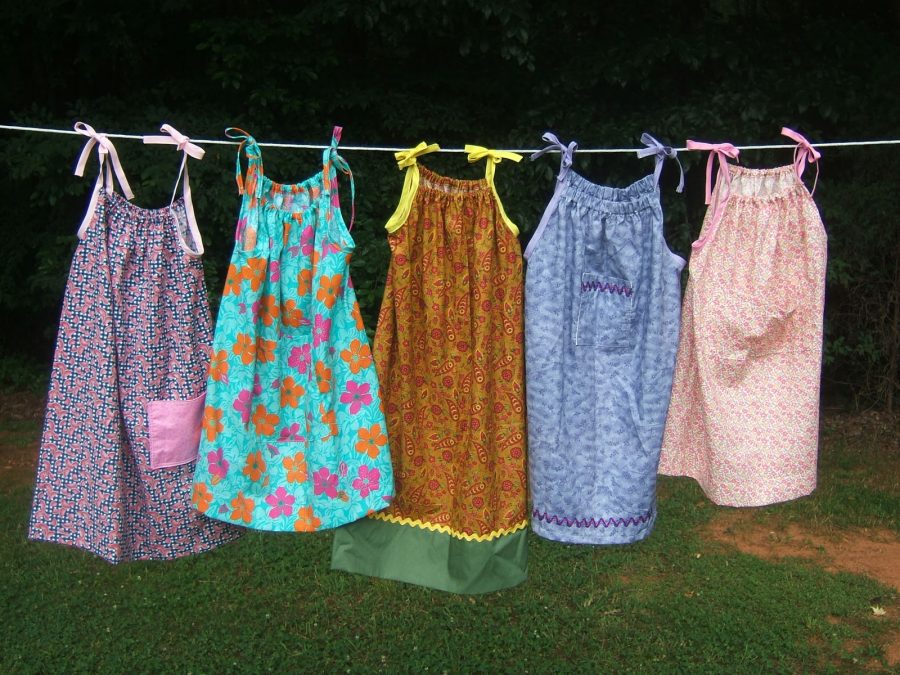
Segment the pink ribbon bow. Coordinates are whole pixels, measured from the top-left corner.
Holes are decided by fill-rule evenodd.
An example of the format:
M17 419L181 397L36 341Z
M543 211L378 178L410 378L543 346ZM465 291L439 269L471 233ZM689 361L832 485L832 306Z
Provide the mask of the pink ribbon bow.
M190 142L190 138L182 134L169 124L163 124L160 130L168 134L167 136L144 136L142 141L146 144L171 144L176 145L177 149L198 160L202 160L206 152L199 146Z
M114 189L113 176L113 170L125 196L129 200L134 197L117 154L115 147L106 134L97 133L92 126L78 121L73 127L78 134L89 137L78 159L74 173L76 176L83 177L87 161L95 144L98 150L99 172L86 213L80 226L77 235L79 239L84 239L88 227L93 219L99 197L100 190L105 180L107 193L112 193ZM108 155L109 163L105 162Z
M190 139L168 124L163 124L160 130L168 134L164 136L144 136L142 141L146 144L166 144L175 145L178 150L183 152L182 160L170 203L170 210L174 203L178 185L183 173L184 179L183 195L187 224L194 242L194 249L185 244L184 237L179 236L179 244L185 252L192 256L201 256L204 252L204 248L196 219L192 202L187 161L188 156L201 160L205 154L205 150L199 146L190 142Z
M808 162L816 165L816 175L811 193L814 193L817 183L819 172L819 166L818 161L821 157L821 153L812 146L806 138L797 132L784 126L781 130L781 134L793 140L798 144L795 149L794 154L794 165L798 178L801 178Z
M716 158L718 158L718 171L716 181L716 193L710 222L706 233L692 244L692 248L700 248L710 239L714 236L720 220L724 213L724 209L731 192L731 177L728 168L727 158L738 159L740 150L729 143L713 144L688 140L686 146L688 150L710 150L707 164L705 202L709 206L713 201L712 168Z

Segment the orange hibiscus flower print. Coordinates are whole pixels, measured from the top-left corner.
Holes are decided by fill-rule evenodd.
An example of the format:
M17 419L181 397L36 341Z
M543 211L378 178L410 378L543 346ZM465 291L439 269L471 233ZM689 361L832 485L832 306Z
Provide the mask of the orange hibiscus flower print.
M245 466L242 471L243 475L247 476L251 480L255 482L260 480L261 476L267 469L267 465L260 450L256 452L248 454Z
M364 330L365 327L358 302L354 302L353 308L351 313L356 325L357 330Z
M296 383L293 377L287 376L281 381L280 398L280 406L295 408L299 405L299 399L306 393L304 388L298 383Z
M229 517L234 521L240 520L249 524L252 520L252 515L255 504L253 500L244 496L243 492L239 491L236 497L231 501L232 511Z
M257 291L266 277L267 269L267 260L264 258L247 258L247 266L243 268L242 272L244 278L250 281L252 290Z
M242 333L238 333L232 349L233 353L239 356L243 364L248 365L254 361L256 353L252 339L247 335Z
M329 427L329 433L321 439L326 442L330 438L338 435L338 427L336 421L336 412L333 410L326 411L324 405L320 403L320 416L321 422Z
M362 427L358 431L358 435L360 439L355 445L356 451L367 455L374 460L381 451L381 447L385 446L388 440L386 436L382 431L380 424L375 424L368 429Z
M333 307L341 292L342 274L337 274L330 277L325 275L321 276L320 286L317 292L316 299L322 302L329 309Z
M195 483L193 487L192 500L193 505L200 511L205 513L208 509L212 500L212 495L209 491L205 483Z
M223 293L226 296L231 294L238 295L241 293L241 284L244 278L243 269L238 269L234 264L230 264L228 270Z
M294 525L294 530L298 532L309 532L314 531L322 524L319 518L315 517L312 507L304 507L299 509L297 513L298 517Z
M325 363L322 361L316 361L315 371L318 382L318 388L321 393L328 393L331 389L332 369L326 367Z
M301 451L292 457L285 457L282 461L283 466L287 471L286 477L289 482L304 483L308 477L308 470L304 455Z
M305 295L310 292L312 281L312 269L303 269L298 275L298 295L301 296Z
M258 404L252 417L252 421L256 428L257 435L269 435L273 434L275 430L275 426L279 423L280 419L278 415L273 413L269 413L263 404Z
M209 374L212 379L217 382L229 382L227 377L229 366L227 359L227 352L224 350L220 350L212 355L209 368Z
M303 324L304 316L302 309L299 308L294 300L290 299L283 303L281 307L281 312L282 322L286 325L294 328L298 328Z
M273 362L275 359L275 353L276 341L272 340L266 340L262 338L257 338L255 357L261 363Z
M353 374L357 374L362 370L369 367L372 363L372 357L369 345L363 343L358 339L353 339L350 344L348 349L341 351L341 358L348 363L349 368Z
M280 313L280 309L274 296L270 294L264 294L261 299L259 309L259 319L267 326L271 326L277 319Z
M220 431L224 428L222 422L223 410L207 405L204 410L204 414L202 422L202 428L206 433L207 440L213 442Z

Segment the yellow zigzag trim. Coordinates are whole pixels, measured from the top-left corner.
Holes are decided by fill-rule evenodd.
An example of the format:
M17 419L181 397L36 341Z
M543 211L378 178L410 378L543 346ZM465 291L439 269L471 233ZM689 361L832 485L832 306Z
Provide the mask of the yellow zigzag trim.
M429 530L448 534L456 538L468 541L477 541L481 542L493 540L501 536L514 533L526 527L528 521L524 520L510 528L504 528L493 531L486 535L470 534L454 530L448 526L431 523L421 520L386 514L381 512L372 514L369 517L389 522L403 525L407 525Z

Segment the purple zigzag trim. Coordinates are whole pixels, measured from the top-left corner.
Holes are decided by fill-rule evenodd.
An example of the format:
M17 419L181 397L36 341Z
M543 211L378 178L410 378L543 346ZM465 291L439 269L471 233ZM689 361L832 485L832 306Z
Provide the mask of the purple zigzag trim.
M588 281L586 282L582 282L581 287L582 292L593 291L598 291L610 293L616 293L630 298L633 292L632 288L624 285L620 286L614 283L609 283L598 281Z
M602 526L606 528L644 524L652 518L652 511L649 511L642 515L637 517L617 518L611 518L607 519L601 518L595 519L593 518L575 519L548 514L547 512L539 512L536 508L533 512L533 517L545 522L570 527L574 526L580 528L588 527L595 528Z

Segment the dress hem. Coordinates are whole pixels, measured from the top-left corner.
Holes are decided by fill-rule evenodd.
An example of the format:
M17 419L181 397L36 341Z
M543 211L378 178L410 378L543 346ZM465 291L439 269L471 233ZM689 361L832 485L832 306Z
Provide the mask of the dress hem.
M447 534L372 518L366 518L334 531L331 568L362 575L393 580L460 594L480 594L502 590L523 583L527 577L527 528L484 542L462 540Z

